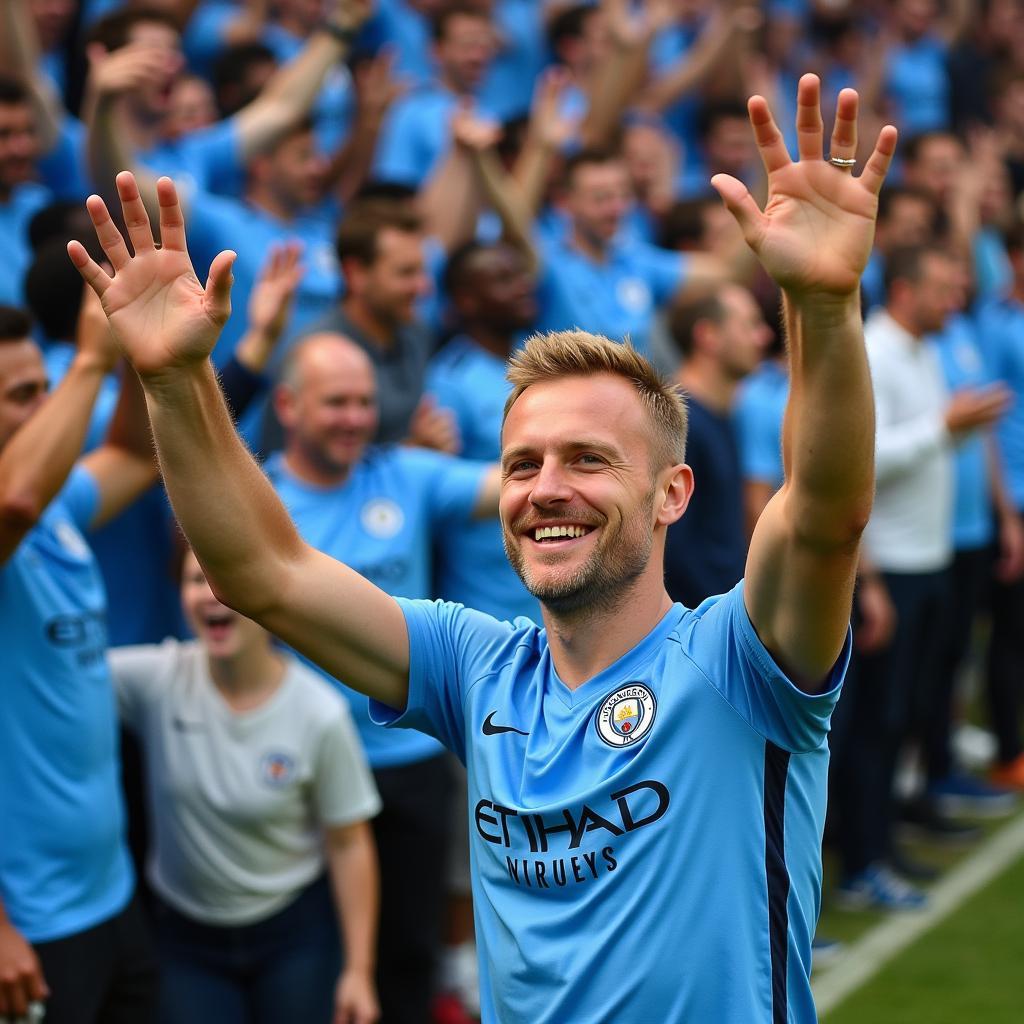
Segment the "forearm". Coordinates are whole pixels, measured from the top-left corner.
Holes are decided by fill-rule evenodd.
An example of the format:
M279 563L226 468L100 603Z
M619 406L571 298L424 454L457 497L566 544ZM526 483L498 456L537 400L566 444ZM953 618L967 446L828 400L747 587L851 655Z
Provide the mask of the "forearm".
M604 147L612 144L621 125L623 113L629 103L637 94L646 72L648 39L617 44L606 68L601 69L588 88L588 107L580 128L580 139L584 148Z
M641 105L647 109L661 111L671 106L700 86L721 61L734 37L728 17L720 11L714 11L695 45L665 74L653 82L643 94Z
M119 400L109 427L105 443L123 450L140 459L150 461L153 456L153 444L144 392L137 374L130 366L124 365L121 372L122 379Z
M786 475L787 500L798 535L815 544L844 545L858 537L870 514L874 488L875 418L871 376L865 351L858 293L847 296L784 296L784 309L790 347L791 384L783 428L783 458Z
M532 219L542 207L556 154L552 147L530 133L512 171L512 179L518 188L524 212Z
M329 70L348 53L348 48L330 34L318 30L311 37L299 55L275 73L258 97L236 115L243 153L248 158L269 146L287 129L309 113Z
M514 183L504 169L494 151L489 150L475 153L476 166L485 195L501 220L504 238L511 245L520 251L526 259L531 272L536 272L540 260L532 238L532 217Z
M420 197L420 207L428 234L439 239L446 252L450 252L474 237L481 204L481 186L470 155L461 147L454 144L438 170L424 187Z
M74 360L66 376L48 399L11 438L0 453L0 504L8 517L20 517L28 525L39 517L61 488L82 450L93 407L108 366L93 358L79 355Z
M276 597L274 568L305 549L284 507L236 433L211 364L206 362L143 382L161 470L175 514L220 598L254 619Z
M119 108L121 101L117 95L88 95L85 102L84 119L87 125L87 157L92 178L103 197L111 203L116 197L115 177L121 170L135 169L135 155L131 146L125 118L121 114Z
M382 116L358 112L351 133L342 148L333 156L328 173L328 179L333 185L335 193L342 204L349 203L370 176L382 121Z
M377 929L379 906L379 877L376 853L369 824L362 823L344 840L330 842L328 856L333 891L344 944L344 964L346 970L364 971L372 976L376 966Z

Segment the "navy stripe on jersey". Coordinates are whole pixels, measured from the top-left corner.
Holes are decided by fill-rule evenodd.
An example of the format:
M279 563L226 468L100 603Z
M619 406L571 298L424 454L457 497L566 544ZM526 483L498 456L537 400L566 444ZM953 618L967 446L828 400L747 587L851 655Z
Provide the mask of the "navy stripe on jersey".
M788 925L788 899L790 888L790 879L785 860L784 833L784 809L790 754L767 740L765 744L764 797L765 851L772 978L773 1024L786 1024L788 1015L787 978Z

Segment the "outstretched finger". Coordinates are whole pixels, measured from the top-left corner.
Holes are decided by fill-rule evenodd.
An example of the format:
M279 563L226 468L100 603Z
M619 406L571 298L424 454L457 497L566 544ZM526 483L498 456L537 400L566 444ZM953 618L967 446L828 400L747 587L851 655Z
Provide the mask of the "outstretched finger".
M211 314L222 325L229 317L231 310L230 292L234 281L232 268L237 255L234 251L226 250L219 253L214 259L211 265L205 289L205 294L208 308Z
M835 121L829 149L829 156L845 160L855 159L858 139L857 130L857 122L859 99L857 92L849 88L845 88L838 94Z
M76 240L68 241L67 248L70 259L84 280L100 298L112 282L110 275L91 258L83 245Z
M764 224L764 215L744 184L737 179L727 174L715 174L710 182L722 199L725 205L737 222L748 245L756 251L763 236Z
M748 102L748 113L760 155L766 170L769 174L791 163L782 135L776 124L765 99L761 96L755 94Z
M91 219L99 242L115 271L119 271L130 263L131 257L124 239L119 229L114 223L102 198L97 195L91 195L86 201L86 207Z
M898 133L896 128L891 125L887 125L881 129L874 150L867 162L859 180L865 187L875 195L879 194L892 161L896 146Z
M815 74L804 74L798 84L796 122L798 149L801 160L821 160L823 156L823 123L820 108L820 81Z
M174 183L169 177L161 177L157 182L157 193L159 209L161 244L162 249L187 252L184 217Z
M115 181L122 208L124 222L136 254L152 250L155 246L150 219L134 176L130 171L122 171L116 177Z

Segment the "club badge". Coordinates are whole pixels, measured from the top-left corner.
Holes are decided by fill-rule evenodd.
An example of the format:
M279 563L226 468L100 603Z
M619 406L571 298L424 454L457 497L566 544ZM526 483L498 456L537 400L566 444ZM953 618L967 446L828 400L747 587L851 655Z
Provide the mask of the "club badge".
M654 723L657 707L657 701L651 689L643 683L635 682L621 687L605 699L597 709L595 722L598 734L603 741L612 747L623 748L635 745L646 737Z

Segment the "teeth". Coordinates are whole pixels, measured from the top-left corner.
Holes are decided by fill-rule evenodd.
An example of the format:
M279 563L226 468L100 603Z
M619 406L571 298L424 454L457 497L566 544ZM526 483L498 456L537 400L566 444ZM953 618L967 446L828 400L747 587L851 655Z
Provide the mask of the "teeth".
M581 537L589 531L586 527L578 526L555 526L551 527L543 527L535 529L535 540L539 541L543 539L566 537L576 538Z

